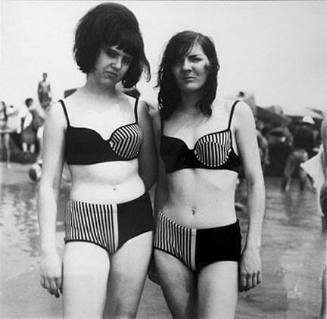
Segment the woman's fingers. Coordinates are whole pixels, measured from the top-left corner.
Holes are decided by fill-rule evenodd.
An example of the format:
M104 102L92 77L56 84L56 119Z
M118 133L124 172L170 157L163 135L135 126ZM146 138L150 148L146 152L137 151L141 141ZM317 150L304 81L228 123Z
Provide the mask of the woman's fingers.
M43 288L44 288L52 295L59 297L62 289L62 283L61 278L49 278L42 276L41 277L40 283Z
M242 273L241 275L240 290L242 291L247 290L247 285L248 287L247 280L247 275L246 273Z
M56 279L56 286L59 292L62 294L62 278L60 277Z
M261 272L259 271L251 273L241 273L240 280L240 291L246 291L255 287L261 283L262 279Z
M49 293L59 298L62 287L62 263L57 253L55 252L46 254L42 255L40 268L41 272L41 278L40 282L41 286L45 288Z
M54 296L58 297L60 296L58 287L57 286L57 281L56 283L57 279L55 278L54 278L50 280L50 287L49 292L50 290L51 294L56 295Z

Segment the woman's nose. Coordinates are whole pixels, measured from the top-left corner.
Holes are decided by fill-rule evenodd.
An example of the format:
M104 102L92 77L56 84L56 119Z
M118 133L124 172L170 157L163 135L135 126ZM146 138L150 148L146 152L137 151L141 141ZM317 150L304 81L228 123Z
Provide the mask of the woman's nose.
M182 63L182 68L183 70L187 70L191 69L191 65L190 61L186 58L185 58Z
M113 64L116 69L120 69L122 65L122 57L118 56L119 57L116 57L113 63Z

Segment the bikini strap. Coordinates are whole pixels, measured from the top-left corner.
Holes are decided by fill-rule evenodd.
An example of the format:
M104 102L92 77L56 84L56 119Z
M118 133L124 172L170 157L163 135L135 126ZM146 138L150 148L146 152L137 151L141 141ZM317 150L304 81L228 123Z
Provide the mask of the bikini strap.
M66 118L68 127L70 126L70 123L67 111L65 104L63 100L62 100L57 101L61 104Z
M138 122L138 113L137 109L139 98L138 96L135 100L134 108L135 120L137 124Z
M233 104L231 108L231 109L228 125L228 131L230 128L232 119L234 111L236 105L239 101L240 100L236 100Z

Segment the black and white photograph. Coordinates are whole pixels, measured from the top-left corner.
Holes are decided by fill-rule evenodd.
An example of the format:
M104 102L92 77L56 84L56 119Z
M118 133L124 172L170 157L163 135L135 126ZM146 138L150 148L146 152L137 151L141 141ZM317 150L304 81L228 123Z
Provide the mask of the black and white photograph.
M217 1L129 0L123 1L1 0L0 8L0 318L7 319L289 319L327 319L327 1Z

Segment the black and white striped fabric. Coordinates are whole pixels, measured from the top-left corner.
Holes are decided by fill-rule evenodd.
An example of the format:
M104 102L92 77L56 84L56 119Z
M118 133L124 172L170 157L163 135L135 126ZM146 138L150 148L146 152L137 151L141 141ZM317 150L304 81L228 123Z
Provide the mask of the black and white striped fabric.
M117 209L117 205L113 204L95 204L78 201L68 201L68 208L66 212L66 223L65 242L76 241L84 241L93 243L107 250L110 254L115 252L118 248L118 228Z
M239 173L242 162L238 154L236 154L233 148L233 136L231 128L231 123L235 107L238 101L235 101L231 108L227 129L210 133L202 136L197 140L193 148L191 148L186 144L184 140L178 137L166 135L164 133L161 135L160 154L165 166L166 173L172 173L179 170L186 169L195 169L199 168L204 169L215 169L230 170ZM163 121L162 123L163 131L164 131Z
M137 123L133 123L125 126L120 127L115 131L113 133L109 141L111 147L115 153L125 159L131 159L136 158L139 152L142 141L142 131L140 127Z
M232 145L231 130L224 130L226 131L217 132L206 135L200 138L196 144L194 151L195 156L200 163L209 167L218 167L226 163L229 157L229 155L232 149Z
M186 265L193 270L196 270L195 259L196 231L196 229L190 228L183 226L179 225L170 219L160 212L158 218L156 233L154 240L154 248L162 250L171 254L182 261Z
M127 161L136 159L140 151L143 136L142 129L138 124L138 118L137 111L138 99L135 100L134 110L135 122L120 126L114 130L108 139L104 139L102 135L96 130L90 127L76 126L71 126L66 106L64 100L59 100L65 115L67 123L67 128L65 134L65 141L64 158L68 165L87 165L106 162L117 161Z

